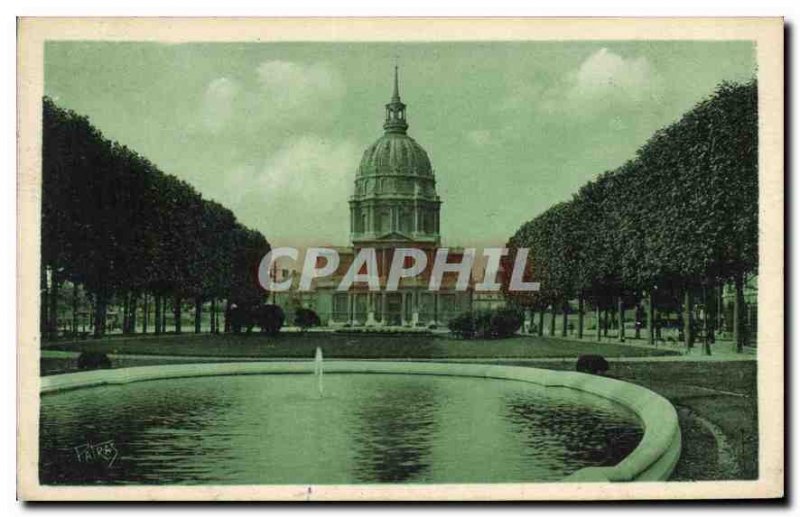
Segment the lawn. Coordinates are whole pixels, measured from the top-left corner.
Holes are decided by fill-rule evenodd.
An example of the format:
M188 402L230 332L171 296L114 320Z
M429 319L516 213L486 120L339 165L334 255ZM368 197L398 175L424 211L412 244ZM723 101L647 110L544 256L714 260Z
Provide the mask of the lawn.
M635 357L661 355L675 355L674 351L653 349L609 343L594 343L526 336L497 340L458 340L436 335L375 335L313 332L304 334L287 333L272 337L255 334L237 336L228 334L214 335L196 335L190 334L155 337L115 337L102 339L46 344L43 348L47 350L78 351L100 351L104 353L185 356L290 358L313 358L316 348L321 347L325 356L329 358L396 359L425 359L488 358L497 359L574 358L583 353L601 354L607 357Z

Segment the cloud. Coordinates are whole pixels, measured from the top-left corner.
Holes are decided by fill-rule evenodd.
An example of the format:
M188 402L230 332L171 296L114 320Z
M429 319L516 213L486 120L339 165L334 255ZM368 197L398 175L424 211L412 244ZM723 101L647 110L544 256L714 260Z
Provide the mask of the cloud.
M662 82L658 73L645 57L637 57L625 58L605 48L601 48L590 55L576 68L569 72L552 86L546 90L537 92L535 97L529 95L530 102L536 106L539 111L547 114L576 116L580 118L591 117L612 112L620 112L630 109L635 109L647 103L660 101L662 90ZM509 99L519 98L519 92L514 92ZM518 101L510 105L518 107L522 103Z
M241 165L226 172L224 186L226 190L219 201L230 206L246 225L257 228L262 231L271 242L276 243L307 239L319 244L319 239L332 242L347 243L349 227L349 212L347 200L352 191L356 168L361 155L359 147L352 141L330 139L315 135L304 135L285 140L260 166L251 164Z
M238 83L226 77L222 77L212 80L207 86L203 98L201 111L203 124L205 128L214 133L218 132L228 125L234 113L234 101L240 89Z
M467 140L478 147L482 147L489 144L492 140L492 136L491 132L485 129L477 129L475 130L469 131L466 135Z
M570 97L592 100L604 99L610 96L625 97L635 100L642 100L651 90L655 76L654 71L645 57L626 59L610 51L606 48L602 48L590 56L581 64L574 77L572 87L568 92Z
M287 61L273 60L261 62L247 75L239 78L219 77L210 81L203 92L200 109L200 126L203 131L218 134L229 129L240 135L244 133L263 135L267 132L282 132L291 127L302 126L304 132L321 130L329 126L339 113L346 90L346 84L342 75L338 70L325 63L302 63Z
M327 138L318 135L329 135L346 93L346 84L341 73L328 64L273 60L260 63L243 76L215 78L208 83L202 96L200 138L207 139L212 132L214 142L229 142L227 155L230 162L216 187L219 201L232 209L244 224L260 230L273 242L322 238L337 242L347 242L349 225L347 200L352 190L356 167L363 151L354 143L339 137Z
M258 96L263 114L269 118L271 123L286 123L328 118L338 110L340 103L346 92L345 82L339 71L323 63L306 64L286 61L275 60L262 62L255 71L260 89Z

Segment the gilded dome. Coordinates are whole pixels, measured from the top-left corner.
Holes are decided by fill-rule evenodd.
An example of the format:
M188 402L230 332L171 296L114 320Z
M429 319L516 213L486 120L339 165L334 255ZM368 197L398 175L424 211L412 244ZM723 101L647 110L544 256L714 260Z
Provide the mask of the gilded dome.
M387 132L364 151L356 176L360 177L381 174L396 174L432 177L433 175L431 163L426 151L411 137L403 133Z

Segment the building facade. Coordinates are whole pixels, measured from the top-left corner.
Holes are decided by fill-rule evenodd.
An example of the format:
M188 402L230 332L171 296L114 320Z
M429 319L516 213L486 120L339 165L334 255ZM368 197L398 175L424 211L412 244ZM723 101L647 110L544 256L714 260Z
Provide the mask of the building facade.
M440 230L440 211L442 202L437 194L434 171L427 152L408 133L406 106L400 98L398 72L395 66L393 95L385 107L384 134L364 151L355 176L353 192L349 200L350 220L350 246L335 248L341 258L336 274L313 283L313 293L287 293L279 299L289 315L299 305L315 310L328 325L426 327L444 325L454 316L472 308L473 281L471 277L466 291L457 291L455 287L457 276L453 273L445 273L440 290L434 292L428 290L430 274L441 239ZM366 285L354 284L350 290L342 292L336 289L362 247L376 249L381 292L371 292ZM417 248L427 255L427 268L415 278L402 278L397 291L388 292L384 289L396 248ZM448 262L459 262L463 255L463 248L449 248Z

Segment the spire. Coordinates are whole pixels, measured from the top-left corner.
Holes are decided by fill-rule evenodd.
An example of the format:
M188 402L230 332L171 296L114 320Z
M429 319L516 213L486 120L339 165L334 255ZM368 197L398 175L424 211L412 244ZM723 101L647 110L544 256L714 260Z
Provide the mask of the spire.
M406 105L402 103L399 93L399 78L398 65L394 66L394 87L393 94L390 101L386 106L386 119L383 126L387 133L400 133L405 134L408 127L405 112Z
M398 70L398 66L399 65L395 64L394 71L394 90L392 98L392 102L400 102L399 89Z

